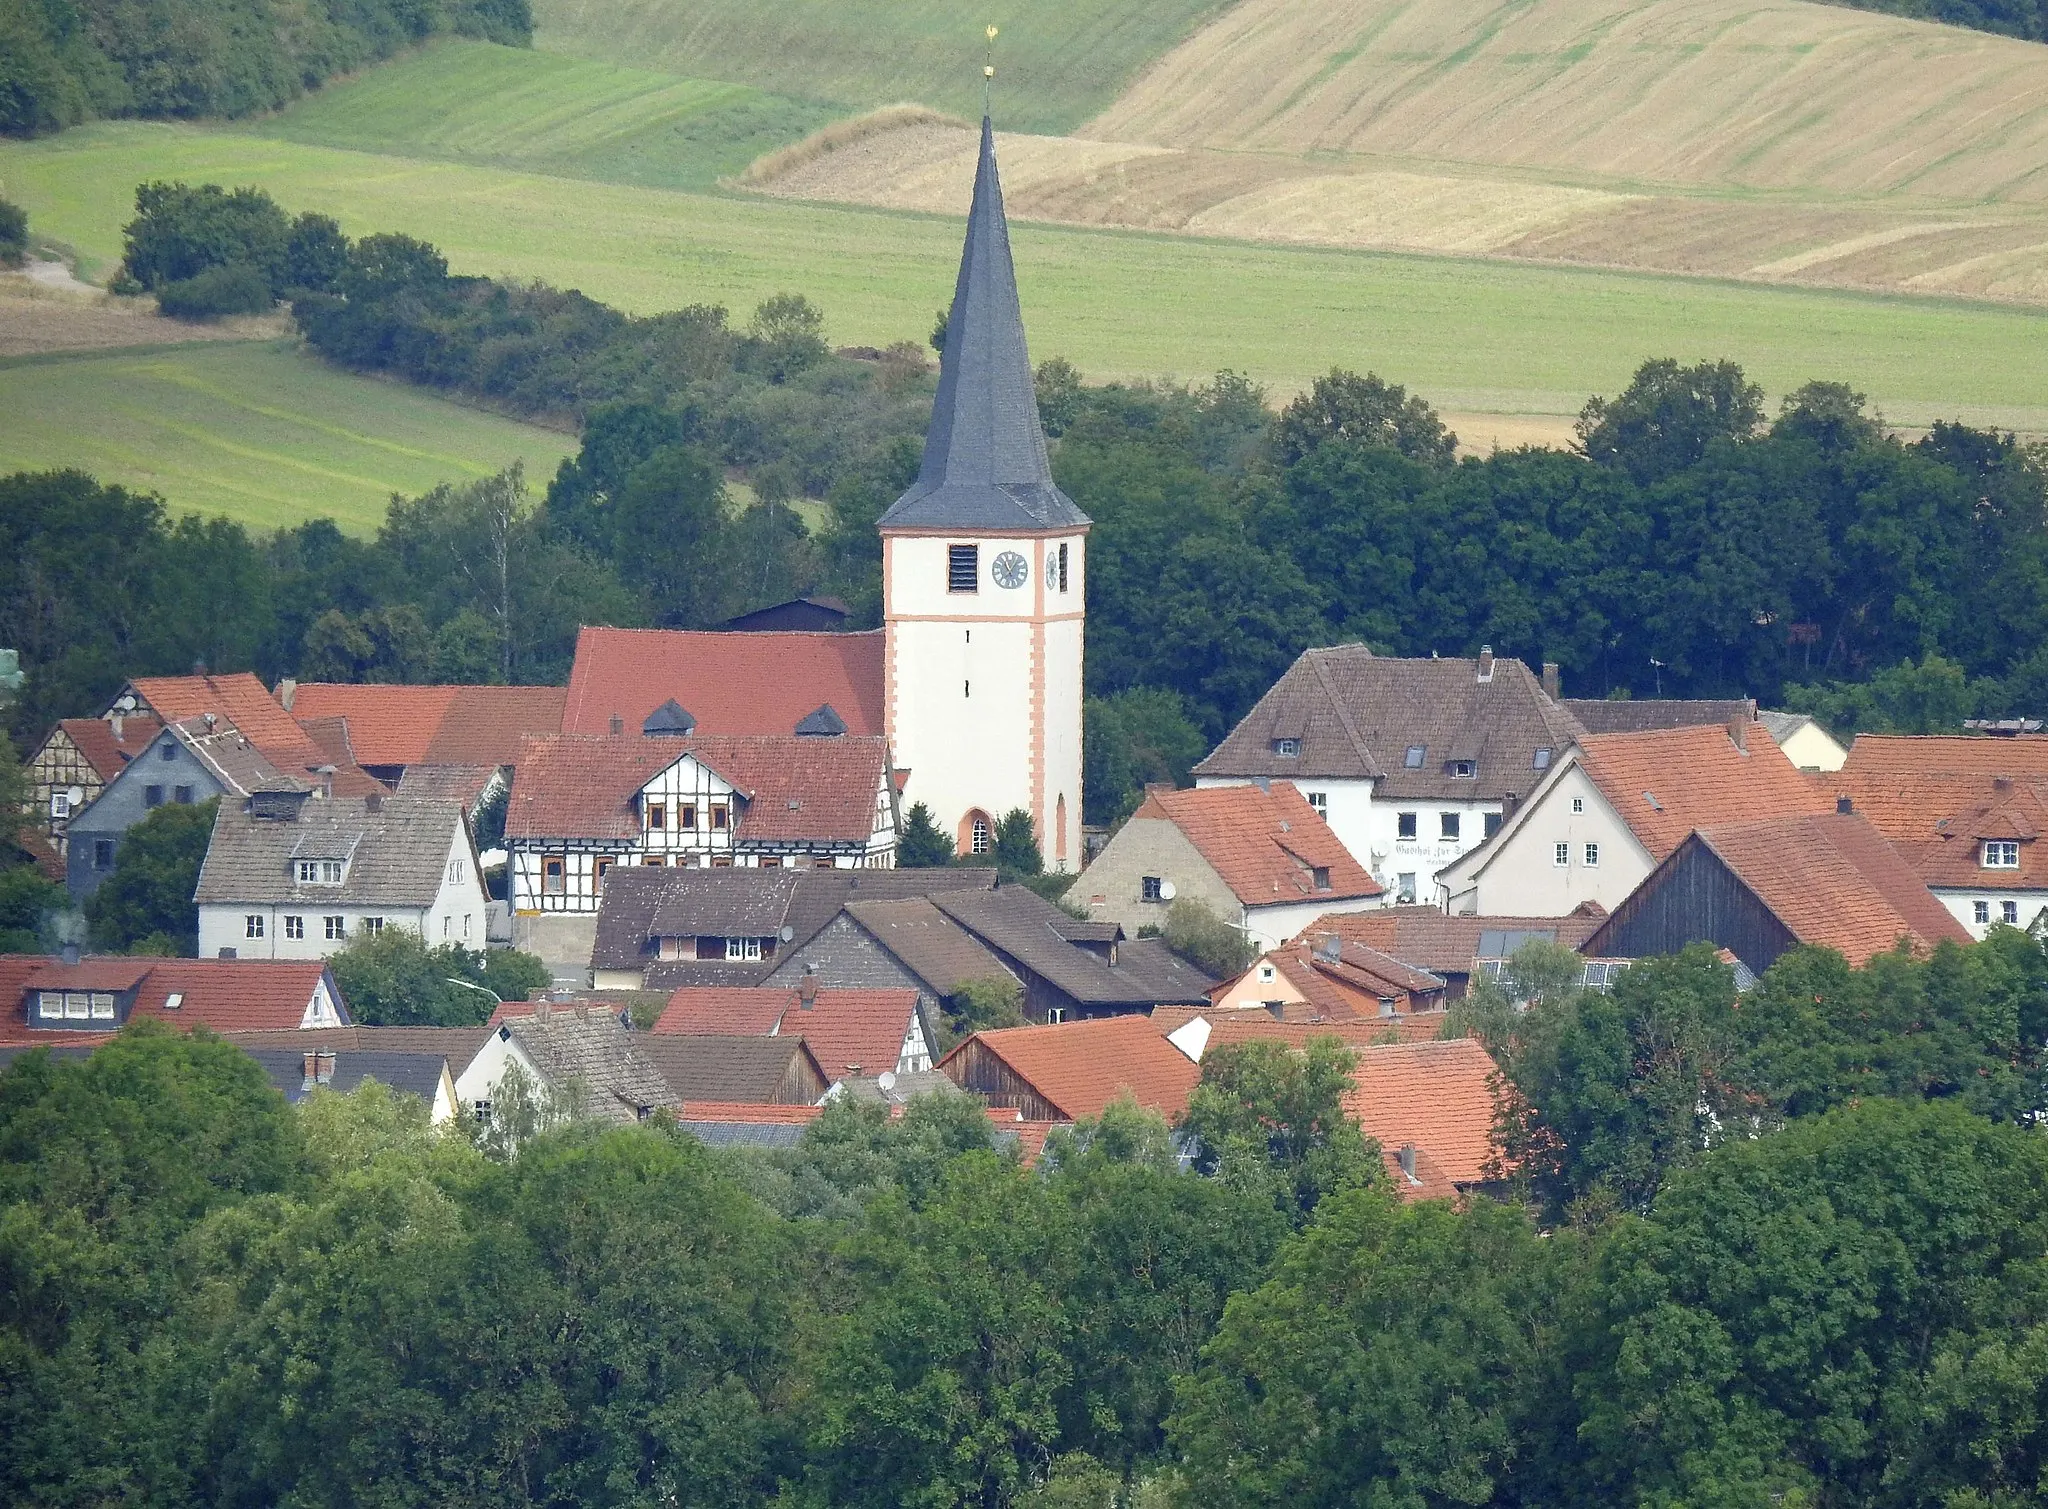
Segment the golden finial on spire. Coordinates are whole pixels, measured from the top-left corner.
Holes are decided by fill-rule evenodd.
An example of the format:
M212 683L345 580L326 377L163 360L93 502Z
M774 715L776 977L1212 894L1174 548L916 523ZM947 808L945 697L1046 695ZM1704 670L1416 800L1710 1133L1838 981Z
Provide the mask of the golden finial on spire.
M984 72L984 115L989 115L990 92L995 71L993 64L993 43L999 33L999 28L993 24L986 26L987 47Z

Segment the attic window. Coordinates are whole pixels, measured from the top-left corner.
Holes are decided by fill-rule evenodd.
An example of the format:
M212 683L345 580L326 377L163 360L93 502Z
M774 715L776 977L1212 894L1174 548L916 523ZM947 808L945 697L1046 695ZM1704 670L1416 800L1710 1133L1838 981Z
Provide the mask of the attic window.
M948 591L954 593L974 593L978 591L978 545L954 545L948 547Z
M1446 763L1446 773L1453 778L1476 778L1476 762L1465 760L1453 760Z
M1274 739L1272 747L1275 755L1282 758L1298 758L1300 754L1300 739L1287 737Z
M1422 769L1426 756L1426 746L1422 745L1410 746L1406 749L1404 760L1404 768L1411 769Z
M1532 769L1540 771L1548 768L1551 763L1553 752L1551 747L1546 746L1535 748L1532 758Z
M2012 840L1989 840L1984 842L1982 864L1986 869L2016 869L2019 865L2019 844Z
M1324 866L1312 867L1311 872L1313 887L1317 892L1326 892L1331 889L1330 870Z
M297 884L308 885L340 885L343 881L344 866L342 861L333 859L317 860L300 859L295 862L295 876Z

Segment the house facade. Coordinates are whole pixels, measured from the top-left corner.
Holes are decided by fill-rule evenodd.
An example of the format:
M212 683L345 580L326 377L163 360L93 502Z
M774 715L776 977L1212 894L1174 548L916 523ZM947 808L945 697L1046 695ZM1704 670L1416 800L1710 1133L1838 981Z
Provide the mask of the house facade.
M294 1033L345 1026L349 1019L346 1003L331 973L320 961L287 964L239 960L154 958L137 956L58 956L0 955L0 1047L97 1045L134 1020L152 1019L182 1031L201 1026L224 1034L254 1030Z
M1536 786L1583 731L1524 664L1485 650L1475 659L1396 659L1376 656L1362 644L1306 651L1194 772L1200 788L1287 781L1296 787L1394 904L1432 899L1439 871L1489 838L1510 806Z
M196 890L201 955L208 958L305 959L329 956L355 937L398 926L415 932L431 945L456 944L479 951L485 946L486 896L466 821L458 804L395 797L315 799L300 791L260 791L244 800L222 802Z
M163 727L157 719L146 715L124 718L118 715L110 719L64 719L53 729L26 765L35 821L60 856L66 851L69 822L99 797L105 786L152 743Z

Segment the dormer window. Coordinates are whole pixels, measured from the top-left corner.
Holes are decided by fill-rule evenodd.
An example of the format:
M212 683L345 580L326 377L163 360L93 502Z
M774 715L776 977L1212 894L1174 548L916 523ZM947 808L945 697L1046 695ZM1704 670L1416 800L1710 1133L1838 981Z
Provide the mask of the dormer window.
M1453 760L1446 763L1446 774L1453 778L1476 778L1476 762L1465 760Z
M1312 868L1311 872L1313 887L1317 892L1328 892L1331 888L1330 870L1326 867L1318 866Z
M1422 745L1410 746L1406 749L1404 760L1404 768L1413 770L1423 768L1426 757L1426 746Z
M1299 758L1301 750L1300 739L1288 737L1275 739L1272 744L1273 752L1278 758Z
M113 1022L117 1014L114 994L107 992L59 991L47 990L38 992L38 1018L45 1023Z
M295 878L299 885L326 885L337 886L343 883L345 865L343 861L334 859L300 859L295 862Z
M1988 840L1983 843L1982 864L1985 869L2017 869L2019 865L2019 843L2013 840Z

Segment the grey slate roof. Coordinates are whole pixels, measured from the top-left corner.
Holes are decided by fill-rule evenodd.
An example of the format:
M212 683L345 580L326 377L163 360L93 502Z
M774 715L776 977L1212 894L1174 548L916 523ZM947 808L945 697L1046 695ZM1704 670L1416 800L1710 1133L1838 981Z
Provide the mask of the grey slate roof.
M322 1028L227 1032L221 1036L248 1050L324 1051L344 1055L383 1053L445 1057L453 1075L459 1076L493 1033L484 1024L465 1027L377 1026L349 1024Z
M858 901L847 904L846 913L940 997L950 996L969 980L1007 976L1007 971L994 954L924 897L882 901Z
M992 951L1045 980L1081 1005L1136 1008L1162 1004L1207 1004L1207 982L1163 995L1158 988L1162 983L1149 968L1142 977L1113 966L1066 936L1069 927L1080 933L1088 928L1025 887L1012 885L991 892L945 893L932 897L933 905Z
M985 116L972 203L941 362L940 380L918 480L878 521L881 528L1045 530L1085 526L1090 520L1052 481L1021 318L990 121Z
M837 737L848 733L848 726L831 703L825 703L808 714L795 725L794 732L799 737Z
M194 899L200 903L333 903L364 906L427 907L435 900L462 817L457 803L395 796L380 798L309 799L300 804L295 821L254 817L242 804L224 802L218 812ZM347 859L342 885L299 885L294 859Z
M634 1050L658 1069L677 1101L770 1104L781 1089L793 1058L808 1059L821 1094L829 1079L801 1036L690 1035L645 1033L632 1036Z
M434 1052L335 1052L332 1076L325 1086L339 1093L350 1093L371 1079L395 1091L414 1094L431 1104L439 1088L446 1058ZM285 1048L244 1048L264 1069L273 1086L283 1093L288 1102L297 1103L309 1094L304 1081L304 1052Z
M1389 798L1499 800L1510 791L1526 795L1583 731L1570 713L1547 696L1537 676L1517 659L1496 657L1489 678L1481 681L1481 662L1470 658L1381 658L1361 644L1307 650L1195 770L1198 777L1376 779L1378 794ZM1472 760L1475 777L1451 777L1445 767L1452 760ZM1283 756L1273 747L1281 739L1299 740L1299 755ZM1406 764L1409 748L1422 749L1420 766ZM1545 766L1535 764L1540 748L1551 751Z
M1560 703L1589 734L1640 732L1680 727L1725 724L1739 717L1746 720L1756 715L1755 702L1746 699L1716 700L1645 699L1596 700L1592 699L1565 699Z
M641 1120L648 1111L678 1103L663 1073L637 1051L636 1040L610 1012L557 1011L507 1019L500 1025L556 1091L573 1081L580 1082L586 1094L584 1112L595 1118L625 1123Z
M1117 970L1152 991L1158 1000L1176 1000L1204 996L1218 981L1169 948L1160 938L1138 938L1117 944L1116 963Z
M211 772L230 796L245 796L254 790L310 790L307 784L284 773L253 746L241 732L225 720L200 716L171 723L168 730Z
M1774 742L1782 746L1802 729L1815 721L1807 714L1774 710L1762 710L1756 715L1771 735Z
M678 1129L689 1133L708 1147L749 1147L775 1149L789 1149L799 1146L808 1127L807 1123L753 1123L718 1120L710 1121L678 1120Z

